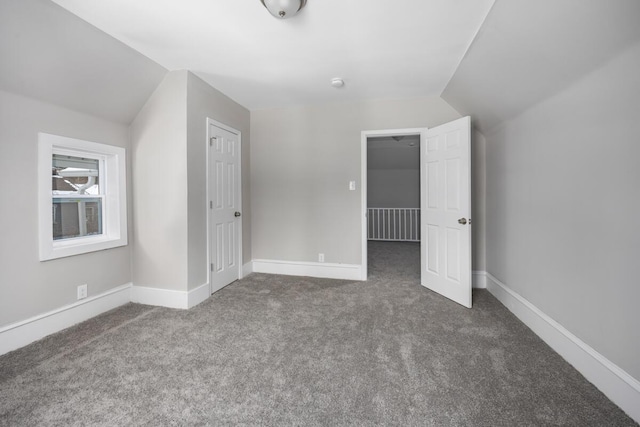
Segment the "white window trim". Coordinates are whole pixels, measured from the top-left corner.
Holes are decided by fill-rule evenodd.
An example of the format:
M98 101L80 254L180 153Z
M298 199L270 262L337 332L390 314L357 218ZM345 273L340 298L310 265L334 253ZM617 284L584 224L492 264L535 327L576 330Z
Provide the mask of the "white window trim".
M39 258L43 261L97 251L127 245L126 168L126 153L124 148L76 139L43 133L39 133L38 162L39 233ZM51 179L52 156L54 152L100 159L100 163L104 170L101 175L103 179L100 185L104 186L103 221L102 228L103 234L94 236L87 236L53 241L52 204L52 183Z

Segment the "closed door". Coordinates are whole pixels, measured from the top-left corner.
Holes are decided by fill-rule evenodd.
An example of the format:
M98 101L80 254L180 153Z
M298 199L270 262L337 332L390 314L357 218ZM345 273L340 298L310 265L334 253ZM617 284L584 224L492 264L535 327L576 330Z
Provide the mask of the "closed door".
M428 130L421 141L421 203L422 207L421 228L422 285L466 307L472 306L471 262L471 217L470 146L470 117L465 117L457 120Z
M228 130L210 123L209 128L209 210L210 216L209 225L210 265L211 289L212 293L240 278L240 238L241 218L240 206L241 202L240 169L240 146L239 135Z

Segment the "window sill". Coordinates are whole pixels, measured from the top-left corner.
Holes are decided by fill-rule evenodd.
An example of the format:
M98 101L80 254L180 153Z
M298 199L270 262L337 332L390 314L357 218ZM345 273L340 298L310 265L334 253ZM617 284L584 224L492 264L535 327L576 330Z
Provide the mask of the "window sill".
M99 236L91 236L89 237L82 237L71 239L66 239L62 241L56 241L47 248L51 250L41 250L40 257L40 261L45 261L60 258L78 255L119 247L126 246L128 242L126 238Z

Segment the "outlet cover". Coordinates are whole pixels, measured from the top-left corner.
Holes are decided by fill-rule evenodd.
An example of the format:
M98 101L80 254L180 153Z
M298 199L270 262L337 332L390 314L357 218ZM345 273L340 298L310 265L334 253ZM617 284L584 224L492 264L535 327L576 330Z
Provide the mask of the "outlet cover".
M323 253L319 253L318 259L321 263L325 262L325 257Z
M77 298L78 300L86 298L88 293L88 288L87 284L82 284L84 285L79 285L77 288Z

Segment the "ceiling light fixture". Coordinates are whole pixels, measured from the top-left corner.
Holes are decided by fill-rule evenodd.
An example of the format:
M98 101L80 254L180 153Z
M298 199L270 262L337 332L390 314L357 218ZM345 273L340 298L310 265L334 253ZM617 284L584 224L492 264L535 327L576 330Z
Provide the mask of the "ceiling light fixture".
M274 17L284 19L292 17L296 15L301 9L305 7L307 0L261 0L262 3L267 9Z
M331 86L333 86L335 88L339 88L344 86L344 81L340 78L333 78L331 81Z

